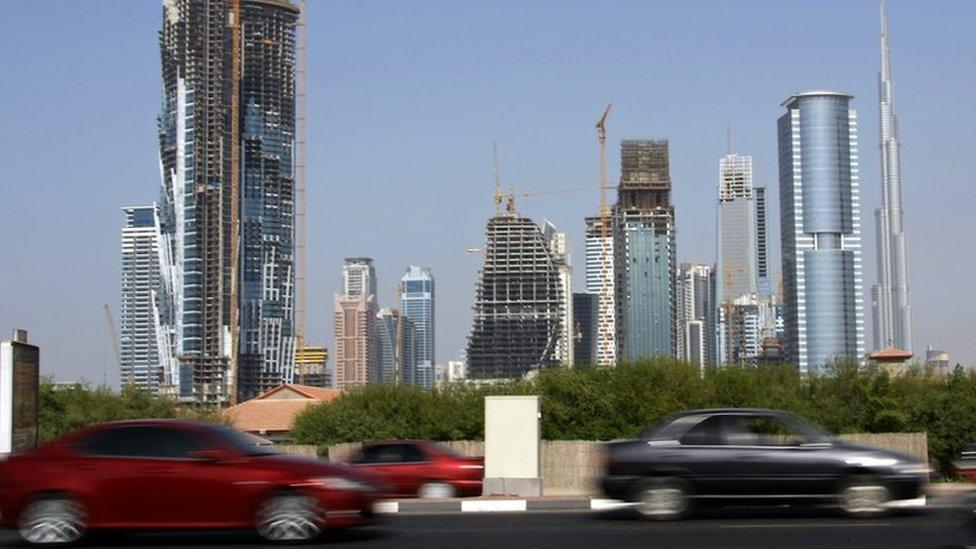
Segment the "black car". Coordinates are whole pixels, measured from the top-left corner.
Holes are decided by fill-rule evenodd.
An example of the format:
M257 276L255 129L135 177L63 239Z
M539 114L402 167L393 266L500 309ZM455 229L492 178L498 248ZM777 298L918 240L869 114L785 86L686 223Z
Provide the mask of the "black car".
M633 502L638 512L647 518L665 520L680 518L695 504L778 503L833 503L854 516L878 516L893 506L922 498L929 473L927 465L917 458L893 452L841 442L787 413L760 409L711 409L686 412L669 417L637 440L608 443L604 448L601 487L607 497Z

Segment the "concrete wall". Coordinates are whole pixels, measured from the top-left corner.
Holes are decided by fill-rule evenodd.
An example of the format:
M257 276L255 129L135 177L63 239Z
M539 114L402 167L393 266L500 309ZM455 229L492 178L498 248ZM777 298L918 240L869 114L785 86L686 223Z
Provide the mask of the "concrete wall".
M593 441L545 441L541 442L541 469L544 495L588 494L597 492L594 479L599 467L597 451L602 443ZM843 441L886 449L918 457L920 461L928 463L927 433L884 433L880 434L848 434L837 437ZM484 443L480 441L452 441L443 443L464 455L475 456L484 456ZM331 445L328 450L328 459L335 461L344 461L361 448L359 442ZM303 455L315 455L315 446L279 445L279 449Z

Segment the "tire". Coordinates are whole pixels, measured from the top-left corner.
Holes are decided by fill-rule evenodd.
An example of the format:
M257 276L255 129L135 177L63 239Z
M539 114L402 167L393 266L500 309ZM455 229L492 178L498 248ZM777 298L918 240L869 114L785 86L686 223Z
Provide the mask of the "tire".
M312 497L296 492L281 492L271 497L262 504L258 511L255 528L258 534L267 541L276 542L300 542L312 540L320 536L325 526L324 513L317 501Z
M21 513L18 522L18 530L22 539L30 545L47 546L69 545L80 541L85 535L87 531L87 518L82 505L72 498L62 495L50 495L35 499L27 504Z
M660 521L677 520L687 515L691 508L690 491L687 484L679 479L671 477L663 477L646 481L637 486L633 493L632 499L636 504L635 509L642 518Z
M847 479L841 483L838 495L838 503L842 511L850 517L863 518L873 518L883 516L887 511L887 504L891 498L890 489L880 480L871 476L855 476Z
M422 499L446 499L454 497L456 492L453 486L445 482L439 481L427 481L420 486L417 493L418 497Z

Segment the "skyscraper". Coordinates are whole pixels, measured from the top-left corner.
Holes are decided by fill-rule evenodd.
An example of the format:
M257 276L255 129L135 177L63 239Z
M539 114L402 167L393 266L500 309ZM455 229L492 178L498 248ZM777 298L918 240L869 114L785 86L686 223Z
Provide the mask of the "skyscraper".
M238 58L231 56L237 39L230 0L163 1L163 23L159 38L162 61L163 97L158 123L162 185L159 207L159 236L161 272L158 337L161 342L165 387L179 397L204 402L224 402L234 397L249 398L278 383L292 380L294 347L293 275L295 100L295 34L299 9L285 0L241 0Z
M412 322L415 331L416 347L416 374L405 381L430 389L434 383L435 346L434 281L430 268L410 265L401 279L400 286L400 298L403 315Z
M676 286L677 300L676 312L677 316L676 328L677 348L677 357L693 364L704 366L715 362L716 307L715 300L715 274L712 266L699 264L683 263L680 267Z
M882 0L881 9L881 70L879 74L880 142L882 197L882 206L875 211L877 229L878 283L872 287L873 343L876 349L894 347L911 352L913 345L912 312L909 297L907 238L903 223L902 186L900 163L900 142L897 117L894 108L886 2Z
M585 260L586 292L597 296L595 355L592 361L594 365L609 366L616 364L617 358L617 344L616 321L617 314L614 266L614 233L612 218L603 218L598 215L585 218L586 225Z
M384 308L379 310L376 317L376 327L377 351L374 382L397 384L417 384L417 370L416 366L417 350L417 340L414 323L397 309Z
M670 202L671 186L667 140L624 140L621 144L621 175L614 215L616 219L614 235L616 303L617 310L616 327L618 360L632 360L656 356L676 356L675 317L676 254L674 209Z
M728 154L720 160L720 177L718 193L718 252L717 269L719 302L731 301L739 296L756 292L758 279L757 264L758 260L756 204L752 181L753 177L751 156Z
M376 276L372 259L363 257L345 258L342 274L342 293L334 294L334 339L335 359L332 381L335 388L341 389L378 380L377 367L377 357L380 351L377 341L376 324L377 319Z
M572 334L574 347L574 365L592 366L597 364L595 360L596 356L597 334L599 303L599 295L590 293L573 293L573 330Z
M853 96L833 91L810 91L792 96L782 104L788 110L778 121L782 255L787 354L802 372L816 372L833 359L862 360L865 354L860 245L860 200L859 195L856 112L850 105Z
M124 386L130 384L154 392L158 391L162 381L162 372L157 345L155 316L153 304L159 281L159 271L155 205L124 207L125 224L122 230L121 244L122 252L119 350L120 384Z
M564 295L565 281L562 266L568 258L554 250L554 235L545 233L531 220L521 216L510 206L507 212L492 217L487 224L484 262L476 289L473 325L467 348L468 375L473 378L518 378L536 370L564 365L559 354L560 347L569 344L569 337L564 328L567 316L566 303L572 297Z

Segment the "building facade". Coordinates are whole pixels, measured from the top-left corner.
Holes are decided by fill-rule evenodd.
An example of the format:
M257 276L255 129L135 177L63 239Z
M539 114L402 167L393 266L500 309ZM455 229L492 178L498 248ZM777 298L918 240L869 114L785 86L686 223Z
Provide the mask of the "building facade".
M467 354L468 375L473 378L518 378L537 370L563 365L559 355L560 346L569 341L564 329L566 321L566 303L572 299L564 294L565 283L562 263L569 258L553 249L553 235L544 233L531 219L520 216L511 204L508 212L491 218L487 224L484 261L476 288L473 327L468 341Z
M159 34L163 91L158 126L162 183L159 210L160 285L157 297L157 330L165 391L186 400L216 404L253 396L280 383L292 381L294 350L293 273L295 102L295 35L299 12L296 6L284 0L242 0L240 11L239 87L234 80L232 5L229 0L163 1L163 26Z
M375 323L376 311L374 296L363 293L355 296L334 294L334 344L335 360L332 375L332 388L343 389L364 385L375 378L376 355L377 351Z
M163 370L160 362L153 303L159 282L158 248L155 205L124 207L125 222L121 237L121 247L122 255L119 348L120 386L132 385L156 393L162 384Z
M882 206L875 210L877 243L878 281L872 288L873 342L875 350L892 347L911 352L913 347L913 322L909 291L908 249L903 210L899 128L894 106L886 2L882 1L881 10L881 69L879 76L880 143L882 197Z
M851 106L852 95L830 91L812 91L793 95L782 104L788 110L778 121L783 284L785 310L786 350L790 359L803 373L820 371L825 364L837 359L862 361L865 355L860 228L860 208L858 163L857 114Z
M652 356L676 356L675 316L676 280L677 276L674 209L670 202L671 186L667 140L624 140L621 144L621 173L617 203L614 209L615 225L614 230L617 360L635 360Z
M731 301L739 296L756 292L758 280L757 212L753 186L752 157L729 153L720 160L720 177L718 193L718 257L717 261L718 295L719 302Z
M599 312L599 294L585 293L572 293L573 303L573 331L574 361L575 365L588 366L598 365L596 361L597 351Z
M598 296L595 353L591 363L600 366L611 366L617 363L617 345L616 322L617 313L616 300L614 260L614 230L612 217L593 216L585 219L586 226L585 259L586 292Z
M415 375L411 376L407 382L427 388L434 387L435 341L435 289L434 280L430 268L410 265L401 279L400 284L400 300L402 313L413 325L415 331L416 357Z
M419 349L417 343L415 324L397 309L383 308L376 315L376 330L377 350L375 374L370 381L391 384L414 384L419 385L418 380L417 358Z
M677 295L676 318L677 358L699 366L704 366L715 363L716 322L715 285L716 284L714 270L710 265L683 263L680 267L676 289Z

